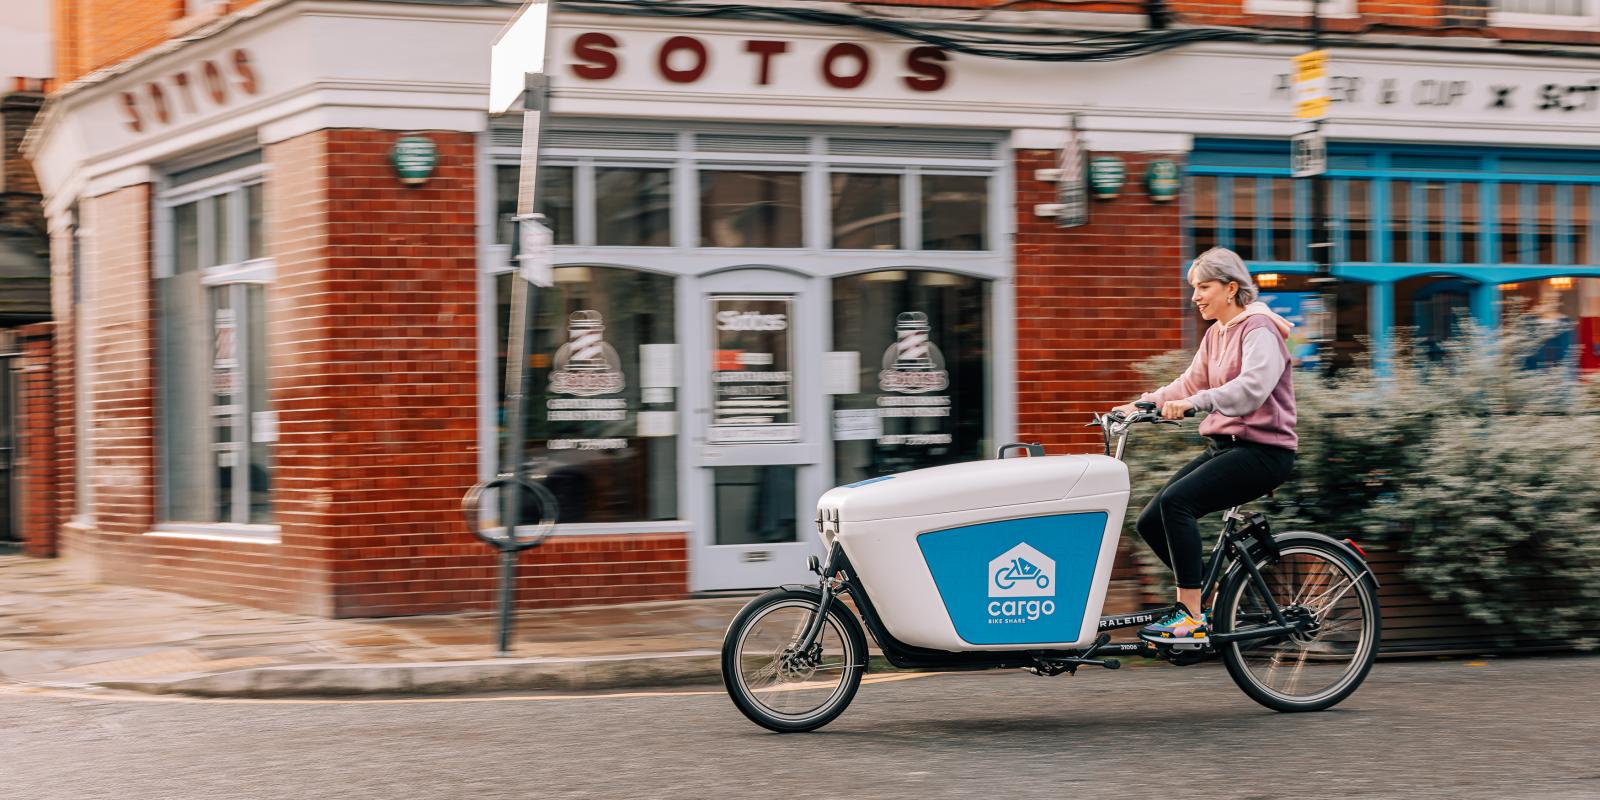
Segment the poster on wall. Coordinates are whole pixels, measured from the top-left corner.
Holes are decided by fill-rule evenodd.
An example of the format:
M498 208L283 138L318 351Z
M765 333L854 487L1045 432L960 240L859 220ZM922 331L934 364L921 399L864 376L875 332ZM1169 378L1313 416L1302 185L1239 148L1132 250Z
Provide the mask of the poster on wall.
M1270 310L1286 319L1295 326L1289 335L1286 343L1292 363L1303 369L1310 370L1316 369L1320 361L1317 342L1317 323L1321 320L1324 301L1320 294L1313 292L1262 292L1257 299L1267 304Z
M712 296L710 306L713 334L712 373L713 417L707 440L714 444L786 443L800 440L793 407L792 296Z
M550 438L546 446L551 450L618 450L627 448L629 431L627 400L618 396L627 386L617 350L605 340L605 324L601 314L593 310L577 310L568 318L568 337L552 357L546 406L547 421L560 425L570 435Z

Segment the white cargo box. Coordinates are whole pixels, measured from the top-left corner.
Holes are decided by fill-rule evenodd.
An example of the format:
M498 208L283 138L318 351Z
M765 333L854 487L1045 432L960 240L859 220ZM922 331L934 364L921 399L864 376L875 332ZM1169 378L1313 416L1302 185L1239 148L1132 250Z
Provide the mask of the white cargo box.
M1002 459L942 466L862 481L830 490L819 500L827 546L839 541L889 632L904 644L946 651L1080 648L1095 638L1128 500L1128 473L1123 462L1099 454Z

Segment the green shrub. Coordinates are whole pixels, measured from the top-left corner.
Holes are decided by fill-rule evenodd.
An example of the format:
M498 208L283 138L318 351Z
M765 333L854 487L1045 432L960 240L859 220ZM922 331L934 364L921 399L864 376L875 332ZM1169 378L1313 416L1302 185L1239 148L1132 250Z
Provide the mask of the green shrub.
M1399 357L1382 373L1363 363L1329 378L1306 372L1295 373L1299 448L1295 474L1270 499L1256 503L1271 516L1275 530L1305 529L1387 543L1410 554L1407 575L1437 600L1458 602L1469 616L1487 623L1511 625L1536 619L1527 633L1570 637L1600 618L1600 381L1578 381L1570 364L1527 369L1528 360L1550 333L1547 323L1516 316L1500 330L1487 330L1463 318L1458 335L1437 349L1434 361ZM1137 514L1170 475L1205 446L1195 424L1134 431L1127 454L1134 485L1126 531L1131 537ZM1187 365L1188 353L1169 353L1139 365L1152 388L1168 381ZM1170 584L1170 574L1140 545L1149 573ZM1201 525L1208 538L1220 524L1213 516ZM1395 344L1396 353L1416 352L1403 339Z

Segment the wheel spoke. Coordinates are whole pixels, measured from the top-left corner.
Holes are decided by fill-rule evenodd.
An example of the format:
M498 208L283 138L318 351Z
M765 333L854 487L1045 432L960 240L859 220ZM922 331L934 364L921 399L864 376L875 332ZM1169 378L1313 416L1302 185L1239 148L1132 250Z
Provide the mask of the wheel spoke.
M735 649L733 664L737 672L729 686L762 715L790 724L816 718L837 707L860 680L855 648L833 615L824 618L813 649L805 658L796 649L818 612L815 600L796 598L778 601L754 614L727 644ZM815 658L817 663L807 663L808 658Z

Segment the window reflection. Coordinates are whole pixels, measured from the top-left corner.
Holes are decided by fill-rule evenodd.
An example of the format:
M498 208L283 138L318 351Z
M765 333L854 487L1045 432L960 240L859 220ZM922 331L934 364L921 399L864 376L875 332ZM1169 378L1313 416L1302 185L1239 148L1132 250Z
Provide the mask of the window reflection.
M1296 260L1295 247L1295 236L1296 222L1294 202L1295 181L1287 178L1271 178L1270 183L1271 197L1270 242L1271 252L1267 255L1271 260L1284 261Z
M1231 248L1246 261L1252 261L1259 258L1256 245L1257 183L1255 177L1237 176L1232 179L1232 205Z
M1520 207L1521 185L1508 183L1499 185L1498 194L1498 223L1499 259L1501 263L1524 263L1521 244Z
M1569 249L1574 264L1600 264L1600 255L1597 251L1593 228L1595 219L1591 212L1591 204L1593 200L1600 197L1600 187L1593 187L1586 185L1576 185L1572 187L1571 222L1568 233Z
M921 175L922 248L926 250L973 251L988 249L988 177L976 175L925 175Z
M902 245L901 176L888 174L833 173L831 177L832 219L832 246L841 249L900 249Z
M709 170L700 172L701 245L709 247L780 248L799 248L803 243L801 219L802 174L797 172L753 172Z
M1556 186L1543 184L1536 187L1536 199L1534 227L1535 263L1544 264L1555 264L1559 263L1556 251Z
M840 484L916 468L988 457L988 281L944 272L893 270L837 278L833 282L833 350L857 353L859 391L835 396L833 426L836 479Z
M1479 208L1482 185L1475 183L1461 184L1459 203L1460 216L1457 226L1460 258L1463 262L1476 263L1486 261L1481 248L1481 232Z
M1413 262L1419 254L1413 254L1411 247L1411 183L1407 181L1389 181L1390 217L1388 225L1390 252L1390 262Z
M667 246L671 244L671 171L666 169L601 167L595 169L596 244L602 246Z
M1372 260L1371 243L1370 181L1365 180L1349 180L1346 189L1346 259L1355 262L1367 262Z
M1422 232L1424 249L1423 258L1429 263L1444 263L1448 260L1445 253L1444 218L1445 196L1447 187L1444 183L1429 182L1422 184L1423 196L1423 208L1419 209L1423 228Z
M539 291L529 361L531 386L526 443L528 473L539 477L558 499L561 523L667 520L676 518L677 362L673 278L629 269L579 266L554 269L555 286ZM504 376L512 275L497 277L499 373ZM538 511L531 501L524 511L524 520ZM500 426L501 449L507 428Z
M1190 232L1195 252L1203 252L1217 245L1217 206L1216 202L1217 180L1214 176L1193 176L1191 180L1191 203Z
M540 184L538 188L539 212L545 216L547 225L552 229L555 244L568 245L576 243L573 182L576 169L565 166L547 166L540 169ZM514 223L518 199L520 167L515 165L498 165L496 169L496 207L497 219L496 242L502 244L512 244L515 236Z

